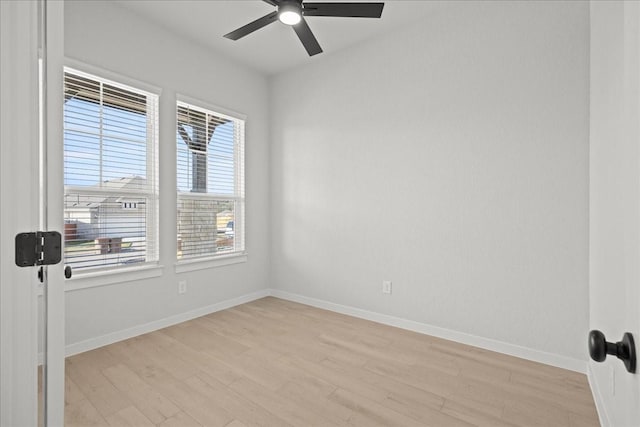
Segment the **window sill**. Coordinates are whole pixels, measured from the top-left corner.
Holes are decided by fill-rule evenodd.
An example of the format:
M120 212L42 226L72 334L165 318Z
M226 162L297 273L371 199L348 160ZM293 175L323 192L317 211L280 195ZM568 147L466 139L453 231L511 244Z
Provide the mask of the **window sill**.
M65 281L65 291L72 291L89 288L109 285L158 277L162 275L164 267L162 265L154 264L145 266L125 268L113 270L106 270L84 273L80 273Z
M175 264L175 273L181 273L205 269L214 268L235 264L247 262L247 254L244 252L240 253L219 256L214 258L210 258L190 260L180 261Z

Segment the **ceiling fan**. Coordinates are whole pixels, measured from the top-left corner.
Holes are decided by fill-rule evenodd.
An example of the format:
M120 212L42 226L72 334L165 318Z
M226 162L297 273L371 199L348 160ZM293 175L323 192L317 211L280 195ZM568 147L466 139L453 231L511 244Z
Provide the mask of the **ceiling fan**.
M223 36L232 40L237 40L280 19L282 23L292 27L308 53L311 56L321 53L322 49L307 23L304 17L311 16L342 17L381 18L384 3L357 3L353 2L347 3L305 2L301 0L262 0L271 5L277 7L277 10Z

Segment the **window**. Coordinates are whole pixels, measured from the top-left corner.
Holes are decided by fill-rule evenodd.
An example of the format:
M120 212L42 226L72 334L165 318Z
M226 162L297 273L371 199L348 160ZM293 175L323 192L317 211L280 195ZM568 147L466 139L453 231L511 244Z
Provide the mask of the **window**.
M64 192L65 240L64 262L78 271L116 268L158 261L158 174L157 167L158 129L157 116L159 96L65 67L64 82Z
M244 120L211 111L182 102L177 102L177 185L178 189L177 206L177 259L184 260L244 253Z

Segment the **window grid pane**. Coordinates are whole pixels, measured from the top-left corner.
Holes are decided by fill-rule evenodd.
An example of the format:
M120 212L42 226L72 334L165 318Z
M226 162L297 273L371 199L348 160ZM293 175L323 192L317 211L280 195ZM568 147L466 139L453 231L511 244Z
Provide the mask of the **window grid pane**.
M64 170L65 262L77 270L121 267L158 260L157 235L157 118L158 96L66 68L64 78Z
M177 102L177 185L178 189L177 214L177 256L179 260L192 258L211 257L244 251L244 124L242 120L230 117L184 103Z

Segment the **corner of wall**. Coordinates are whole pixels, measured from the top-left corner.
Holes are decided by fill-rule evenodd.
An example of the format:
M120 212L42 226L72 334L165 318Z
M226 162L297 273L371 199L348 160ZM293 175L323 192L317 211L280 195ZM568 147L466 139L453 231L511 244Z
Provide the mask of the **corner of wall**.
M279 298L367 320L411 331L492 351L580 373L586 373L587 366L585 361L557 354L550 353L526 347L453 330L380 313L309 297L276 289L270 289L270 295Z
M599 383L595 380L594 375L592 368L592 362L587 362L587 377L588 381L592 394L594 400L600 423L602 427L607 427L611 426L610 420L606 410L600 389L598 385Z

